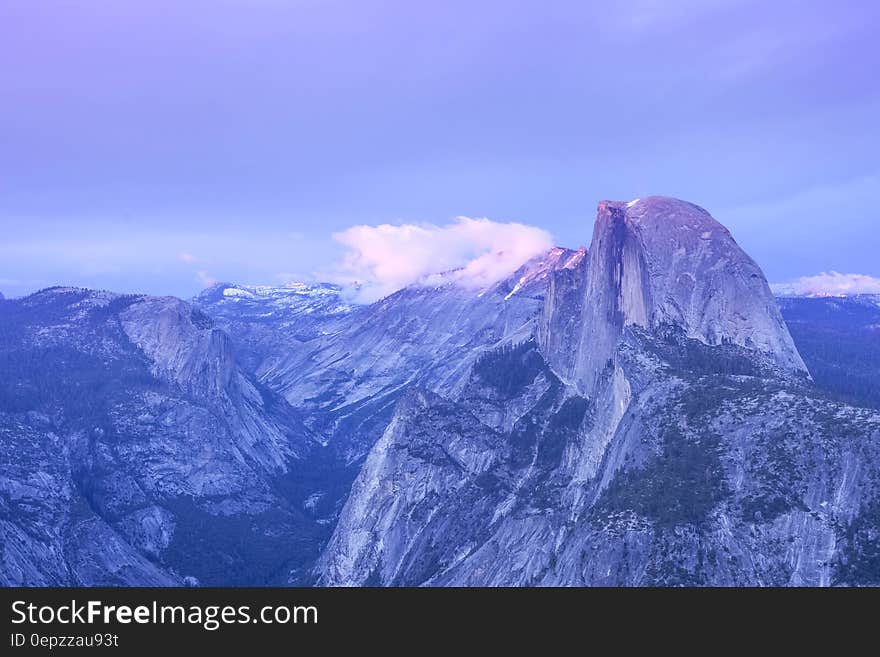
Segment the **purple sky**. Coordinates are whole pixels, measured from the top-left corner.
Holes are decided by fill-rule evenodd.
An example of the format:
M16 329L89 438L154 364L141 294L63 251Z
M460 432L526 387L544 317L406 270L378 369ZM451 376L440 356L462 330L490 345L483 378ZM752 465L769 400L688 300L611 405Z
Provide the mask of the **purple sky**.
M865 1L618 0L614 2L323 0L3 0L0 4L0 291L12 296L57 283L190 296L211 279L274 283L331 271L344 248L330 236L357 224L430 223L446 226L459 215L539 226L565 247L588 243L597 200L666 194L698 202L728 227L774 282L831 270L879 276L880 104L879 2Z

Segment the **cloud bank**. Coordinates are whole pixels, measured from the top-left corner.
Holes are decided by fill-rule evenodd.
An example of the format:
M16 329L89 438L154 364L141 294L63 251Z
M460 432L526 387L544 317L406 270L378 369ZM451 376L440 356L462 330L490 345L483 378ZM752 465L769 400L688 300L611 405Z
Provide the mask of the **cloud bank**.
M554 244L551 235L543 229L518 223L498 223L485 218L458 217L451 223L441 226L431 224L377 225L357 225L334 235L335 240L345 246L347 250L333 277L337 283L358 286L358 300L364 302L374 301L411 284L436 282L435 273L448 272L443 278L473 289L484 288L508 276L529 259L549 250Z
M789 294L811 296L835 296L865 294L880 294L880 279L869 275L861 274L844 274L834 271L820 273L819 275L801 277L789 283L771 285L773 291L777 294Z

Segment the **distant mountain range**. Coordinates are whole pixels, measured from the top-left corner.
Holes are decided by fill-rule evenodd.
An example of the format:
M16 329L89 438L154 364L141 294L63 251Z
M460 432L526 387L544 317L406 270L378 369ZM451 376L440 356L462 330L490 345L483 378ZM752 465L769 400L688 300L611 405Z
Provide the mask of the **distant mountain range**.
M704 209L677 199L653 197L627 203L601 202L589 250L553 249L490 287L473 291L442 275L369 305L351 304L338 286L301 284L285 288L217 284L190 301L57 287L0 303L0 581L5 585L287 585L880 585L880 304L876 297L775 298L759 268Z

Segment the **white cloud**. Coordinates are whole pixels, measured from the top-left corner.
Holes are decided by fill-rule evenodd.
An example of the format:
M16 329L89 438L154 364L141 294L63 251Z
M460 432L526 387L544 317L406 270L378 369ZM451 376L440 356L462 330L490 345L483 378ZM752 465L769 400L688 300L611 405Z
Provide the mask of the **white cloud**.
M430 282L429 275L455 270L449 277L465 287L483 288L508 276L527 260L548 250L553 246L552 236L543 229L518 223L500 223L481 218L458 217L454 222L443 226L428 224L380 225L376 226L360 225L335 234L334 239L346 247L347 251L332 278L343 284L359 286L359 301L374 301L413 283Z
M788 294L814 296L837 296L861 294L880 294L880 279L869 275L861 274L844 274L834 271L820 273L819 275L801 277L789 283L771 285L773 291L778 294Z
M196 273L196 280L200 283L205 287L209 287L217 283L219 281L210 275L207 271L201 270Z
M178 259L182 262L188 264L193 264L199 261L198 257L190 253L186 252L180 252L178 255Z

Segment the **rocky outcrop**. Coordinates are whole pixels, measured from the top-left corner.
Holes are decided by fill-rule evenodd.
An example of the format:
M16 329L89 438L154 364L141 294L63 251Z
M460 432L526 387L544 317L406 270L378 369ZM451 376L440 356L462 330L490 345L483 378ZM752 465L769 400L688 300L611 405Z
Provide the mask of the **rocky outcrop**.
M571 270L582 261L584 252L557 248L524 264L509 277L485 289L473 289L459 285L454 274L435 276L425 283L401 290L371 305L351 312L342 323L338 313L328 314L308 341L283 341L289 348L282 358L271 357L255 366L256 374L262 383L283 395L288 403L306 415L309 428L330 448L339 451L345 462L360 462L388 424L396 402L409 386L417 385L453 397L462 394L471 366L484 352L501 345L521 343L534 335L544 304L544 295L553 273ZM216 317L213 304L202 301L204 312ZM222 311L218 323L225 326Z
M316 567L317 582L330 585L818 585L880 582L871 546L880 527L878 478L880 414L829 399L812 386L760 270L703 209L674 199L652 198L629 203L602 203L586 263L551 273L536 341L491 352L472 366L464 395L403 399L358 477L331 540Z
M249 379L232 358L228 336L187 304L176 299L121 295L56 287L20 300L4 302L0 350L5 376L0 389L0 446L4 466L0 483L2 583L7 585L116 584L169 585L190 577L203 583L287 581L286 565L294 569L305 557L291 557L291 547L323 532L316 519L296 508L301 492L281 494L278 487L307 461L312 440L294 412L278 397ZM243 548L240 541L242 531L251 537Z
M292 283L282 287L237 285L229 283L218 283L206 289L191 301L193 305L210 316L218 328L234 338L232 345L237 360L243 368L259 377L265 372L269 372L280 362L307 346L309 342L323 335L337 332L350 322L355 322L363 307L348 303L341 288L337 285Z
M318 583L328 585L578 585L820 585L880 583L872 551L879 524L880 413L835 402L793 380L765 373L729 374L749 367L751 352L735 346L710 347L682 335L655 337L629 332L617 356L619 365L592 402L555 378L534 349L498 356L511 380L474 373L473 386L483 388L483 398L507 390L506 403L527 409L509 428L487 426L477 394L455 402L423 394L401 401L385 434L371 452L316 569Z
M228 333L214 327L212 320L189 304L174 298L153 298L147 297L130 304L119 316L121 326L129 340L149 359L151 372L160 379L169 380L182 390L207 404L229 423L239 452L269 472L284 473L286 460L303 445L291 444L284 427L268 419L265 411L266 401L255 386L237 365Z
M607 361L615 356L617 341L629 325L652 329L668 324L682 328L687 336L713 346L727 342L762 352L783 368L806 373L806 369L792 341L768 285L758 266L742 251L728 231L699 206L668 197L651 197L630 202L600 201L588 259L584 297L579 308L558 304L551 307L544 336L545 350L554 368L587 391L593 390ZM572 309L579 320L580 331L571 331Z

